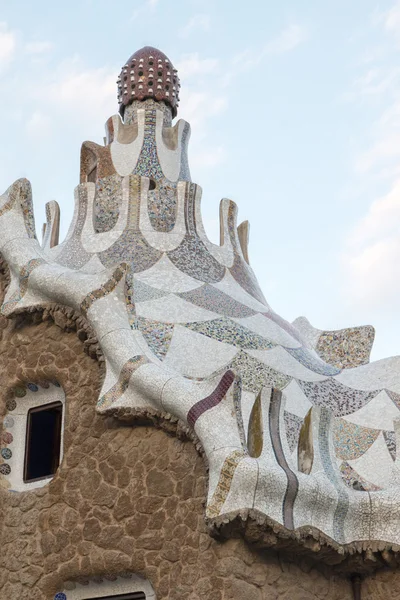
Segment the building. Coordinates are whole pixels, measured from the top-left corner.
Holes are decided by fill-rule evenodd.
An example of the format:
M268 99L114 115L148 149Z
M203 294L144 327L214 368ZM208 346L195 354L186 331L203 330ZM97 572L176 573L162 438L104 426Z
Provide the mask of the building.
M315 330L304 317L290 324L268 306L248 261L248 222L237 225L237 207L227 199L220 205L221 245L210 243L201 224L200 187L191 182L187 153L190 125L182 120L172 125L179 103L179 77L170 60L156 48L144 47L127 61L118 80L119 114L107 120L104 147L88 141L82 145L80 182L75 193L75 213L66 239L58 244L60 211L56 201L48 204L42 246L36 238L29 181L17 180L0 199L1 309L0 361L3 377L0 411L1 458L0 471L0 600L150 600L223 600L399 598L400 578L396 570L400 538L400 494L396 442L400 402L399 358L368 364L374 333L370 326L333 332Z

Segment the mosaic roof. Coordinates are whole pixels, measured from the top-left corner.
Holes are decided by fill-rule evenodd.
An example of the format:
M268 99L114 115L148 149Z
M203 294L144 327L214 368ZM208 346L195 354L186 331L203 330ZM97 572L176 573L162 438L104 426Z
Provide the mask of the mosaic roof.
M214 244L207 238L201 219L201 188L191 180L187 155L190 125L182 120L172 123L178 103L179 79L170 61L157 49L146 47L134 54L123 67L119 83L120 114L107 120L107 145L84 142L81 157L81 181L75 191L76 210L66 238L58 244L59 210L55 202L48 204L46 232L42 244L36 239L30 182L17 180L0 198L0 252L11 268L11 281L1 311L8 316L53 302L66 305L86 318L96 336L105 359L106 373L97 405L98 413L119 416L119 410L137 412L149 410L176 417L199 439L211 467L206 518L218 525L252 510L287 530L310 529L344 547L353 542L400 544L400 496L397 492L396 433L400 415L400 358L368 363L375 331L370 326L331 331L315 330L304 317L291 324L269 307L248 260L248 223L237 225L237 205L225 198L220 205L221 245ZM10 476L13 412L28 389L21 388L8 400L3 429L0 472L4 478Z

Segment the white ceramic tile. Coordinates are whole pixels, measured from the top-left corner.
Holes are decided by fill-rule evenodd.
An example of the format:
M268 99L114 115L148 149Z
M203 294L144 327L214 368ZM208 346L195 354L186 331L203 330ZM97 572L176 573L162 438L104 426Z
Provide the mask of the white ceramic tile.
M111 144L111 156L113 164L118 174L122 176L126 176L132 173L136 166L143 145L144 137L144 131L145 111L139 110L137 114L138 116L138 134L135 140L128 144L122 144L117 139L118 135L115 136L114 140Z
M259 473L254 502L254 508L267 515L279 523L283 525L283 516L282 511L283 501L286 493L287 485L287 477L283 470L279 467L277 463L273 464L260 459L259 461Z
M205 321L217 318L217 314L197 306L173 294L161 298L144 302L136 303L136 309L137 315L151 320L171 323Z
M227 513L244 509L253 508L255 493L259 475L259 467L257 459L246 457L241 460L236 469L233 476L230 490L226 500L222 508L222 513Z
M201 209L201 202L202 190L200 186L197 186L197 191L195 203L196 231L210 253L218 262L227 267L232 267L234 260L234 254L229 235L226 215L230 201L226 199L222 199L220 203L220 231L222 227L224 242L222 245L218 245L211 242L208 237L205 230L202 218Z
M212 452L226 446L241 448L241 444L236 419L236 415L233 408L232 390L217 405L205 411L197 420L194 427L196 433L201 441L207 455L210 456Z
M235 321L277 344L290 348L297 348L301 346L299 342L284 330L276 323L271 319L261 314L257 314L245 318L235 319Z
M190 377L206 377L229 363L237 353L237 348L228 344L225 344L203 335L192 331L176 324L169 348L163 363L166 366ZM202 360L198 360L201 355Z
M382 391L359 410L351 414L347 415L344 419L352 423L369 428L388 430L394 430L393 420L400 418L400 412L392 400L388 396L385 391Z
M354 470L362 477L371 483L380 487L384 488L389 486L393 478L393 472L394 466L393 461L388 450L382 433L381 432L375 441L363 455L356 459L347 461Z
M286 399L286 410L302 418L304 418L307 413L312 406L311 402L307 398L304 393L298 385L296 381L292 380L287 387L286 385L284 392L284 395Z
M90 275L95 274L99 274L103 272L104 272L104 266L101 262L96 254L94 254L91 258L79 271L82 273L88 274Z
M315 348L322 331L313 327L308 320L308 319L302 316L295 319L291 324L298 330L302 337L306 340L310 347Z
M242 304L258 312L268 312L268 306L261 303L243 289L232 276L228 270L227 270L222 280L218 282L210 285L229 295Z
M248 429L250 416L256 397L257 397L255 393L246 390L242 390L241 397L241 407L244 429L247 440Z
M306 381L321 381L327 378L327 376L319 374L304 366L281 347L279 346L267 351L259 350L246 350L246 353L255 358L264 364L280 372L292 377Z
M168 257L164 255L160 259L155 265L145 271L135 274L135 278L141 281L147 285L158 289L176 293L189 291L201 286L204 283L187 275L181 271L170 261Z
M397 376L400 371L400 356L388 358L373 362L356 368L343 370L340 374L334 377L339 381L350 387L366 391L379 390L385 388L400 393L400 378Z
M164 114L160 111L156 111L156 124L155 135L157 147L157 153L161 168L165 177L174 182L178 180L181 167L182 139L183 132L186 122L182 119L178 120L172 129L177 130L177 147L173 150L167 147L164 142L162 133L163 129L163 124Z
M123 278L112 292L93 302L87 313L87 317L97 334L98 340L101 343L103 337L107 334L118 329L125 329L129 330L130 326L126 308L124 288L125 283Z

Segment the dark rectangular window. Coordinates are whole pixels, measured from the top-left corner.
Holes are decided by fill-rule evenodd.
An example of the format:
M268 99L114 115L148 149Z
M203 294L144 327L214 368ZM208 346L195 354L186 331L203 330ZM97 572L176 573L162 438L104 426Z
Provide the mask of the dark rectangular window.
M24 476L24 481L28 482L48 477L54 474L59 466L61 441L62 409L62 404L58 401L57 403L49 404L31 409L28 413L27 421L25 455Z
M146 600L146 595L142 592L137 592L133 593L130 593L126 594L102 597L98 597L87 599L88 600Z

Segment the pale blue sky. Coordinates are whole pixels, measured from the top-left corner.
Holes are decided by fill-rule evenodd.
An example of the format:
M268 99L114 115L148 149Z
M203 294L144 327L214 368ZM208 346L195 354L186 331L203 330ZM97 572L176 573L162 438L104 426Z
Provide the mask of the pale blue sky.
M239 205L239 220L250 220L250 258L268 301L276 311L289 320L304 314L316 328L327 329L372 323L377 330L374 359L400 353L399 284L400 241L400 2L361 0L294 0L288 1L252 0L242 3L225 0L151 0L110 2L105 0L0 2L0 113L2 137L0 148L0 191L4 191L17 177L26 176L32 181L38 232L44 219L44 203L55 198L61 205L63 234L67 230L73 208L73 190L78 181L80 144L87 139L102 143L106 118L117 112L115 81L122 63L142 45L153 45L165 52L179 69L182 87L180 114L193 125L190 155L193 180L203 187L203 216L210 238L217 241L219 200L226 196Z

